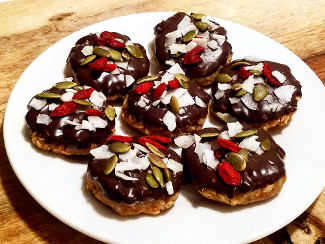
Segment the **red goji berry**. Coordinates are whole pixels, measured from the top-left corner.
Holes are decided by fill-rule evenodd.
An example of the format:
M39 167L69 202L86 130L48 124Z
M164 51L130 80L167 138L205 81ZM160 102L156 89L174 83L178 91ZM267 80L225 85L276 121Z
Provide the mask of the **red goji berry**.
M265 77L266 77L269 82L270 83L277 86L282 86L282 84L277 78L272 75L272 68L266 63L264 63L263 68L263 73Z
M93 70L102 71L107 63L107 58L103 58L105 57L101 58L100 58L96 60L92 63L90 63L88 64L89 68Z
M218 164L218 173L219 175L226 184L235 186L239 186L241 182L241 176L239 172L234 169L233 168L228 162L224 161Z
M112 39L116 38L117 37L116 33L105 31L101 33L100 36L95 38L95 42L99 45L106 45L109 40Z
M147 93L152 86L152 83L150 82L146 82L141 84L135 89L135 92L139 94L143 94Z
M230 141L222 138L217 138L217 141L221 147L228 149L234 152L238 153L242 148L233 142Z
M223 156L221 151L220 150L216 150L218 151L215 151L214 157L217 159L219 159Z
M245 67L243 66L239 69L238 74L239 76L245 80L248 79L251 74L250 75L249 71L245 70Z
M144 136L144 138L150 139L158 142L166 144L171 142L172 140L171 138L162 136L152 135L147 135L149 136Z
M162 95L166 88L165 83L162 83L154 90L153 95L153 100L155 100L159 99L161 95Z
M116 33L107 31L103 31L102 33L101 31L100 37L109 38L109 39L113 39L117 37Z
M179 82L177 79L172 80L168 81L168 87L173 88L171 89L176 89L180 87Z
M96 109L88 109L85 111L86 115L91 116L101 116L103 113L100 111Z
M57 107L51 112L50 117L61 117L72 114L73 113L78 109L78 105L73 102L74 101L70 101L62 104Z
M107 39L107 43L106 41L107 45L108 45L113 48L116 49L125 48L126 46L124 42L121 42L117 40L113 39Z
M204 48L200 47L201 46L196 46L189 52L184 55L184 59L183 61L185 65L190 65L195 64L200 62L201 60L200 53L201 55L204 51Z
M138 141L142 146L146 146L146 142L150 143L151 144L157 148L159 149L166 150L168 149L157 142L152 140L145 137L138 137L138 139L137 137Z
M108 139L109 140L113 141L126 142L132 142L133 140L133 138L128 136L123 136L115 135L111 135L113 136L109 136Z
M115 70L117 67L117 65L115 64L105 64L105 65L102 71L107 72Z
M77 92L73 95L73 99L85 99L89 98L94 90L94 88L88 88Z

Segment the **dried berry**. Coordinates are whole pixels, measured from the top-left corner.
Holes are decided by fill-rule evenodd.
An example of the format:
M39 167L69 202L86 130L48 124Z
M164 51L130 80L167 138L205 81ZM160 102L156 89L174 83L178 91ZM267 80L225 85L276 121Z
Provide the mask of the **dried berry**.
M103 58L98 59L92 63L90 63L88 64L89 68L93 70L107 72L115 70L117 68L116 64L108 64L107 62L107 58L103 57Z
M123 136L115 135L111 135L113 136L109 136L108 139L108 140L112 141L127 142L132 142L133 140L133 138L128 136Z
M149 136L144 136L144 138L150 139L156 141L160 143L166 144L171 142L172 140L171 138L167 137L160 136L154 135L147 135Z
M162 83L154 90L153 95L153 100L156 100L160 98L160 97L166 89L165 83Z
M282 84L277 78L272 75L272 69L266 62L263 66L263 73L266 78L267 78L268 82L276 86L281 86Z
M73 113L78 109L78 105L73 102L74 101L70 101L62 104L57 107L51 112L50 117L62 117Z
M234 152L238 153L242 148L233 142L230 141L222 138L217 138L217 141L221 147L228 149Z
M248 79L251 74L246 70L245 69L243 65L239 70L238 73L239 76L245 80Z
M150 143L151 144L157 148L159 149L166 150L168 149L157 142L152 140L145 137L138 137L138 141L142 146L146 146L146 142Z
M176 79L168 81L168 87L173 88L171 89L176 89L180 87L178 79Z
M103 113L100 111L96 109L88 109L85 111L86 115L91 116L102 116Z
M85 99L89 98L94 90L94 88L88 88L77 92L73 95L73 99Z
M184 55L184 59L183 61L185 65L190 65L199 63L201 60L200 53L201 55L204 51L204 48L200 47L201 46L196 46L189 52Z
M152 86L152 83L150 82L146 82L141 84L135 89L135 92L139 94L143 94L147 93Z
M239 172L232 168L232 167L228 162L224 161L218 164L218 173L219 175L226 184L235 186L239 186L241 182L241 176Z

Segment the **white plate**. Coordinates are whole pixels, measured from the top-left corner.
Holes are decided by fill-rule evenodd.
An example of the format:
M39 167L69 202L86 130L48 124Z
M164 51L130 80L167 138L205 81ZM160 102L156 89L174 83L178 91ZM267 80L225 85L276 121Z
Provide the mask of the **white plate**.
M148 243L154 241L160 243L181 241L185 243L216 243L235 243L250 242L268 235L286 225L302 213L316 198L323 189L325 182L325 170L323 146L325 127L325 117L324 110L325 104L324 87L316 75L296 56L278 43L263 35L245 27L221 19L211 18L226 28L228 32L229 41L233 45L234 59L250 55L257 55L266 59L286 64L291 68L294 75L301 83L303 96L298 105L298 110L289 125L281 129L271 131L275 139L287 152L286 165L288 179L281 193L276 197L266 202L240 207L231 207L205 200L198 196L191 186L185 186L179 198L172 209L155 217L141 215L134 217L120 217L100 203L85 188L84 175L87 165L79 157L67 158L38 150L31 144L25 124L24 117L27 111L26 105L33 96L63 79L63 71L68 53L78 39L87 34L106 30L115 31L129 35L132 41L142 43L150 51L149 44L154 39L153 29L156 24L172 15L172 13L142 13L108 20L88 27L70 35L49 48L32 63L23 74L13 90L7 106L4 123L4 136L7 153L12 166L20 181L31 195L46 209L60 220L83 233L103 241L114 243ZM129 132L129 128L118 120L117 133Z

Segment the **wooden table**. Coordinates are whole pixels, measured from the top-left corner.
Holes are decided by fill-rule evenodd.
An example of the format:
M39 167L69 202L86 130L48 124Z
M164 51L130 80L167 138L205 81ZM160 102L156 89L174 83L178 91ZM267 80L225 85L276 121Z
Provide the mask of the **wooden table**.
M0 126L2 126L7 101L12 89L22 73L34 59L54 43L71 33L91 24L114 17L141 12L158 11L175 11L198 12L232 21L252 28L270 37L285 46L307 63L325 84L325 0L273 0L269 1L247 0L218 1L208 0L169 0L165 1L125 0L100 1L96 0L81 0L77 1L67 0L15 0L7 2L0 3L0 58L1 62L0 75ZM0 179L0 243L84 243L96 243L96 241L62 223L41 207L27 192L20 183L13 171L6 155L3 138L1 129L0 146ZM303 214L287 226L273 234L254 243L325 243L325 189L322 193L318 198Z

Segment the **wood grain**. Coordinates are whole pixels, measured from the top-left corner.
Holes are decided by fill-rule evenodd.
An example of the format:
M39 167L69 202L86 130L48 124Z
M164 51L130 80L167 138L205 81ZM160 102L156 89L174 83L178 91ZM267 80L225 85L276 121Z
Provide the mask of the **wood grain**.
M272 38L285 46L306 62L325 85L325 0L288 0L284 1L276 0L267 1L249 0L218 1L212 0L203 0L199 1L189 0L174 1L138 0L101 1L43 0L28 1L24 0L16 0L8 2L0 3L0 20L2 24L0 28L0 58L1 62L0 77L0 126L1 130L0 141L0 202L0 243L99 243L99 242L69 227L55 218L46 211L28 194L15 175L6 156L2 131L2 126L6 104L12 89L22 73L34 59L54 43L75 31L94 23L118 16L143 12L156 11L174 11L201 12L238 23L254 29ZM325 190L317 200L299 217L284 228L269 236L255 242L259 244L266 243L325 243Z

